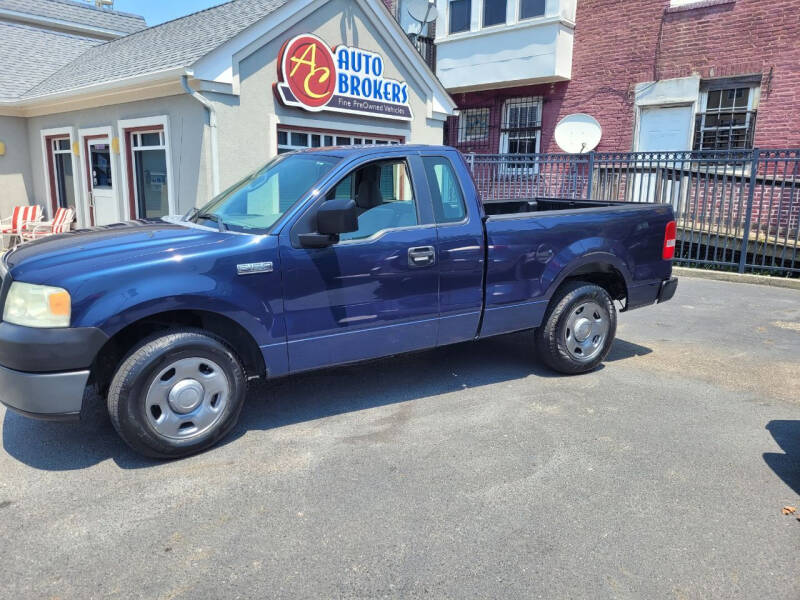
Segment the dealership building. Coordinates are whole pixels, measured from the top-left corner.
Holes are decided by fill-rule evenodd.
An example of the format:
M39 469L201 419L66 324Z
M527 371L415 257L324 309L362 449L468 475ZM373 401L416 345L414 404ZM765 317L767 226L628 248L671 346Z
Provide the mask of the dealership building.
M301 148L348 144L441 143L445 119L454 114L455 104L381 0L237 0L150 28L140 17L68 0L0 0L0 216L7 216L15 204L41 204L50 215L59 207L75 208L78 226L104 225L132 218L152 218L184 212L204 202L280 153Z

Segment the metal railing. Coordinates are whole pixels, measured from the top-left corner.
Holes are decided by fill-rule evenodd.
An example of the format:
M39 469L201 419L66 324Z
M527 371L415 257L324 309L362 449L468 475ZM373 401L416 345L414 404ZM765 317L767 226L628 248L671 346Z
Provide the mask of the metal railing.
M521 199L668 203L674 207L678 229L676 263L800 278L800 149L628 153L544 154L509 155L465 154L480 193L486 202Z
M436 70L436 46L434 42L434 38L423 36L416 36L411 39L414 44L428 66L435 74Z

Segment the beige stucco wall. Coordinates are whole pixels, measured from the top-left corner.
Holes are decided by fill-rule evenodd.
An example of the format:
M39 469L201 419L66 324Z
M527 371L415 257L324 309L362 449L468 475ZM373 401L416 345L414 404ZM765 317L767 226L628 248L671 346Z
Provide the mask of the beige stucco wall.
M290 28L245 59L239 65L240 97L206 93L215 103L218 111L220 168L223 189L270 159L276 146L276 125L281 124L354 132L401 136L409 143L438 144L442 142L442 121L427 119L427 91L413 79L411 70L404 66L405 60L394 49L396 42L383 38L357 4L348 0L332 0L306 18L301 23ZM273 93L273 85L277 80L277 57L284 42L301 33L314 33L332 46L343 44L362 48L381 54L384 58L386 77L409 82L410 105L415 119L411 122L374 117L353 116L336 112L309 112L280 104Z
M204 203L211 196L211 188L208 145L205 141L209 134L207 111L200 103L186 94L162 98L114 105L30 118L28 125L29 160L33 171L33 196L41 203L45 204L46 192L44 177L44 162L41 132L46 129L73 127L77 138L81 129L111 126L115 136L119 136L118 121L143 118L165 115L168 119L171 165L172 189L179 212L185 212L200 202ZM113 155L112 160L115 164L115 173L121 173L122 155ZM123 202L124 192L121 184L117 189L118 198ZM81 193L85 194L85 178L81 172ZM79 167L79 159L74 157L74 166ZM123 184L125 180L117 176L117 181Z
M240 95L203 92L215 105L218 117L220 189L224 189L272 158L277 145L276 126L280 124L380 135L402 136L409 143L441 144L443 121L427 118L430 91L395 48L396 41L384 37L354 1L332 0L301 21L264 44L239 63ZM183 213L208 201L212 197L211 136L207 109L187 93L164 97L21 119L0 117L0 125L13 124L16 133L8 148L27 151L27 169L20 171L30 198L48 207L41 131L48 129L71 127L76 141L81 129L111 126L115 136L119 136L118 121L159 116L167 116L171 166L171 192L178 212ZM414 118L411 122L330 112L313 113L281 105L274 96L273 85L277 80L277 57L283 43L297 34L313 32L332 46L344 43L379 53L384 57L385 77L406 81L409 85L410 103ZM121 155L112 155L120 214L127 218L127 173L123 172ZM87 225L86 180L79 157L73 157L73 165L80 178L79 202L83 203L82 224ZM5 172L3 164L13 164L4 156L0 161L0 178ZM14 169L23 169L26 161L22 160ZM177 77L174 89L180 89ZM0 194L0 211L4 200Z
M6 152L4 156L0 156L0 217L4 218L9 217L15 205L27 205L32 198L31 193L33 181L30 165L28 143L27 123L25 118L0 116L0 141L6 145Z

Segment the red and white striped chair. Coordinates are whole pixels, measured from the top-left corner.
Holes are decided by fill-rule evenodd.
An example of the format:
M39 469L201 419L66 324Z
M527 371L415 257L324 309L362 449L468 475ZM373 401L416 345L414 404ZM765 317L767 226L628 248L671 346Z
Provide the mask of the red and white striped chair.
M57 234L64 233L69 231L74 220L75 214L73 209L58 208L52 221L42 221L38 223L26 226L20 234L23 242L26 242Z
M19 242L22 234L26 227L34 225L40 222L43 217L42 207L37 204L32 206L16 206L13 210L12 216L5 219L0 220L0 236L2 239L2 249L6 249L8 241L10 247L15 242Z

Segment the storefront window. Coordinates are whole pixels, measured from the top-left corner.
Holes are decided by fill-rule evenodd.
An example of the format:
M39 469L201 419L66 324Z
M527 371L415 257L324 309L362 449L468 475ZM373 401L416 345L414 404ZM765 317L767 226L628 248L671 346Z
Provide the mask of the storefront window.
M72 160L71 146L69 138L58 138L51 141L51 148L53 155L53 164L55 183L55 188L56 202L58 207L75 209L74 178Z
M374 145L397 144L398 140L372 137L359 137L348 135L332 135L323 131L318 132L294 131L287 129L278 129L278 154L309 148L336 146L363 145Z
M167 179L167 159L164 135L163 131L136 132L131 135L132 155L136 201L139 218L158 218L169 214Z

